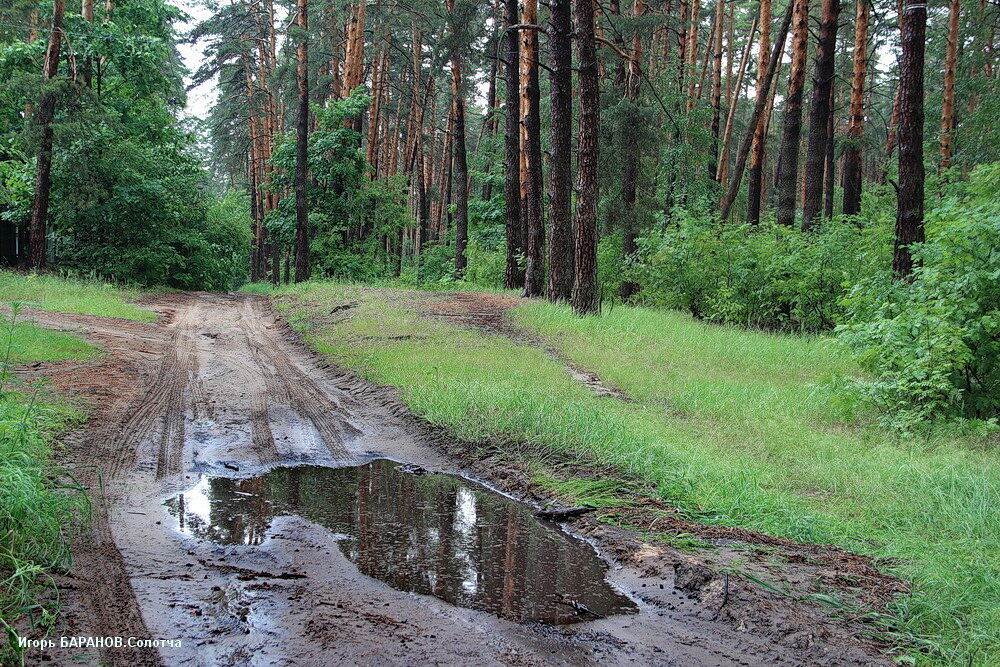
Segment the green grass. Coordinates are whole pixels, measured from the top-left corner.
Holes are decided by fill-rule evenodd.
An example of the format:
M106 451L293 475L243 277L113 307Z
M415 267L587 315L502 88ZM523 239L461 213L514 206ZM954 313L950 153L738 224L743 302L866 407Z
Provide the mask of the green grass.
M4 304L17 301L46 310L111 317L150 322L155 319L155 314L131 303L143 295L139 290L120 287L99 281L62 278L43 274L26 274L8 271L0 271L0 298Z
M11 362L50 362L68 360L83 360L92 358L98 354L98 348L77 336L38 327L25 322L19 322L14 326L12 342ZM5 323L6 317L0 315L0 325Z
M289 289L279 302L317 349L377 382L398 386L405 401L429 421L446 427L458 437L479 443L527 443L574 455L586 455L656 489L660 496L702 522L746 527L805 542L834 543L894 563L890 571L913 582L916 592L894 604L901 635L924 644L914 655L927 662L995 664L1000 660L1000 473L996 452L975 439L937 437L902 440L867 427L844 425L854 417L847 406L836 404L824 386L832 379L855 370L824 338L768 334L705 325L675 313L621 307L603 318L576 319L564 308L535 302L516 311L518 322L543 334L566 355L635 398L629 403L596 397L542 351L495 336L485 336L415 315L395 293L326 284L308 284ZM347 319L329 317L329 305L359 300Z
M259 282L257 283L247 283L243 285L235 291L245 293L264 295L269 295L273 293L275 289L273 283L263 282Z
M51 464L53 434L82 417L78 412L47 396L42 385L23 383L11 372L14 364L20 362L80 360L95 356L98 348L75 336L40 328L18 321L20 306L14 305L11 316L0 315L0 625L10 641L7 647L0 646L0 664L20 664L20 652L15 646L12 624L26 615L33 625L49 626L58 608L53 602L54 586L48 586L50 573L69 564L70 556L66 536L87 512L86 493Z

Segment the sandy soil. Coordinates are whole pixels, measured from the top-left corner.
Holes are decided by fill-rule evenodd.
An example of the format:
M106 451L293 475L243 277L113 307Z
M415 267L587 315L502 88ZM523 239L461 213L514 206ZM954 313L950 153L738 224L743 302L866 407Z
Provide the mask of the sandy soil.
M294 516L274 520L260 545L221 545L180 533L163 502L195 484L201 475L248 477L287 465L351 466L380 457L479 479L529 502L541 500L525 475L499 457L471 458L468 447L443 439L413 418L390 390L375 386L321 360L302 345L263 297L186 293L159 296L146 305L160 314L156 324L35 311L30 314L43 326L81 332L108 351L106 358L87 364L46 364L24 372L49 376L57 389L87 402L94 410L89 426L65 438L64 462L89 488L95 503L94 529L77 541L72 572L58 583L68 614L58 634L182 639L182 648L30 651L28 663L141 665L538 664L783 665L884 664L878 646L858 638L861 625L799 601L801 592L842 575L873 577L882 583L853 582L867 591L886 584L861 561L817 548L717 535L718 547L705 554L682 553L584 517L568 524L571 531L587 537L609 562L608 580L638 603L640 612L563 626L511 622L488 613L453 606L433 597L401 592L364 575L341 553L328 529ZM726 555L767 548L759 568L793 592L785 596L717 571Z

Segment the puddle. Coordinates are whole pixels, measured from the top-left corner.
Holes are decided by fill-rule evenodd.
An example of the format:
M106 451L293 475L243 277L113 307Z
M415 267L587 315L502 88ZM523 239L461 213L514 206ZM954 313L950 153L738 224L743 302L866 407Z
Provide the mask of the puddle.
M407 472L396 463L381 458L359 467L336 468L312 467L278 468L260 477L245 479L203 477L193 489L165 502L183 533L224 544L259 545L266 537L272 518L294 514L329 529L342 552L361 572L399 590L431 595L456 605L487 611L512 620L563 624L595 618L578 606L602 616L636 611L635 604L604 581L605 566L589 545L534 517L529 507L455 476L433 473L418 475Z

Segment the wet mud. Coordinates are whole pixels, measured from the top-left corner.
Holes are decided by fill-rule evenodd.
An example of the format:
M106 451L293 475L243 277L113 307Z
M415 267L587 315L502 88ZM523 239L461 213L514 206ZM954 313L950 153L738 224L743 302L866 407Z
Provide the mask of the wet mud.
M474 453L474 449L442 438L412 416L391 389L375 386L317 356L301 344L266 299L249 295L180 293L155 296L148 303L160 320L149 324L86 316L32 311L40 325L82 333L109 353L90 364L50 364L27 372L50 376L53 387L92 408L92 422L64 438L61 462L92 495L94 527L74 544L73 570L57 582L67 615L55 634L183 639L183 647L90 650L26 655L28 664L205 665L469 664L564 665L609 664L716 665L885 664L871 643L857 638L858 629L788 598L722 576L702 557L611 534L591 518L576 519L565 529L537 521L523 474ZM476 483L479 478L509 495L500 495Z
M532 509L510 498L453 475L409 471L406 466L381 458L361 466L338 468L309 466L278 468L256 478L202 477L195 487L166 501L181 532L221 544L262 544L276 516L297 516L328 529L342 554L363 573L398 590L430 595L455 605L487 611L519 622L536 621L552 624L573 623L638 610L634 602L610 586L604 579L605 566L591 545L535 517Z

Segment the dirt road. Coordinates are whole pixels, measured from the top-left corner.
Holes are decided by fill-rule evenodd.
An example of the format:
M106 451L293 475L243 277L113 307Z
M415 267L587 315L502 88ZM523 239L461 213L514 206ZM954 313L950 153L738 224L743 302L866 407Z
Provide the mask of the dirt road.
M626 558L607 569L591 546L531 517L533 509L462 479L423 472L469 473L388 392L327 364L299 344L265 299L246 295L171 294L147 304L161 316L155 324L39 312L32 314L42 325L84 332L110 354L93 365L49 368L57 387L91 399L96 411L89 427L67 438L66 462L89 487L96 502L94 532L78 544L72 574L60 582L69 617L63 634L183 640L181 647L28 652L29 663L43 660L178 665L485 664L874 664L882 661L808 612L787 620L780 636L751 628L762 603L774 613L784 601L748 596L718 576L692 586L682 567L676 576L662 577Z

